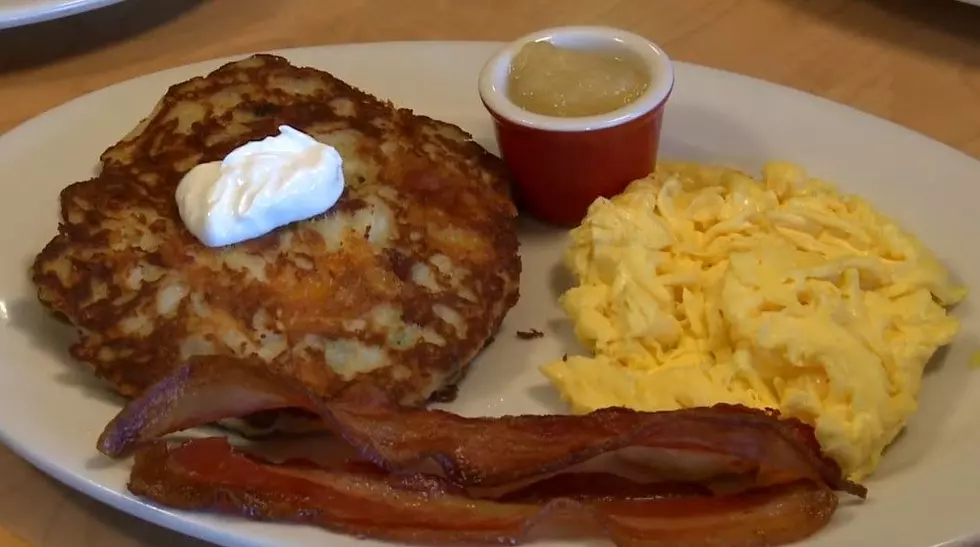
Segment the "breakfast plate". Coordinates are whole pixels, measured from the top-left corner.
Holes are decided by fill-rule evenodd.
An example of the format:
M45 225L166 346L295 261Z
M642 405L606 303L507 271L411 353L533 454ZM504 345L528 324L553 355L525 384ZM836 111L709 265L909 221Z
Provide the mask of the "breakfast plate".
M69 16L118 3L123 0L0 0L0 29L16 27Z
M95 439L123 403L66 356L72 330L52 320L38 302L27 271L37 252L53 235L58 194L68 183L90 177L98 155L145 116L171 84L207 73L226 60L216 60L152 74L84 96L44 114L0 137L0 171L17 178L0 187L0 217L4 223L0 286L0 440L54 478L112 506L152 522L225 546L301 546L327 541L339 546L372 544L309 527L260 523L170 510L138 500L126 491L129 464L105 459L94 450ZM755 173L766 160L776 158L803 164L813 174L839 183L844 190L861 195L923 240L967 287L980 286L980 259L971 250L973 206L980 198L980 163L948 147L890 123L804 93L709 68L676 63L676 83L665 114L660 157L729 164ZM828 526L804 544L818 547L877 544L898 547L925 547L980 538L980 526L974 510L980 503L980 379L970 366L980 331L980 320L969 298L955 310L963 331L929 368L923 384L920 405L905 434L888 450L878 471L866 482L870 495L864 503L846 501ZM566 355L581 353L556 298L569 284L560 266L567 233L521 218L521 299L505 318L501 332L474 363L455 401L442 406L465 416L558 413L567 410L537 367ZM463 127L488 149L495 150L493 127L476 91L479 69L502 44L418 42L304 48L278 52L295 64L314 66L395 103ZM522 340L515 333L532 329L543 332L543 337Z

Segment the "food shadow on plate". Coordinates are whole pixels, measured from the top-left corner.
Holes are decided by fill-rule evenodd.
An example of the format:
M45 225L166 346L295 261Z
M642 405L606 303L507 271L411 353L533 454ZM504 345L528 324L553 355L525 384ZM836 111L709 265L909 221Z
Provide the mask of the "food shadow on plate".
M495 137L486 137L482 138L474 135L479 135L480 133L476 131L473 131L474 141L475 142L493 155L500 156L499 146ZM491 133L492 135L492 128Z
M530 387L527 392L530 398L543 407L549 414L560 415L570 414L570 410L569 406L562 398L558 390L549 384L545 383Z
M71 389L80 389L90 398L120 406L124 403L124 399L113 393L105 383L95 375L89 366L74 360L68 350L78 337L73 327L61 321L36 299L27 297L15 300L8 304L9 325L27 335L32 345L48 354L51 360L63 365L63 370L57 373L55 381Z
M547 327L560 342L564 355L588 354L587 349L580 343L575 335L573 324L567 316L563 315L548 320ZM551 297L556 301L567 291L575 286L575 281L573 276L563 264L557 262L551 269L549 274L550 278Z
M79 56L89 52L133 37L165 24L202 4L202 0L131 0L117 4L67 17L0 31L0 74L30 68L34 68L58 61L66 57Z
M557 341L559 355L589 355L588 351L576 338L571 320L564 316L550 318L546 323L546 327L549 337ZM542 376L542 382L528 388L528 394L530 398L551 412L557 414L566 414L570 411L567 403L563 401L558 391ZM556 300L566 291L574 285L574 280L570 272L560 263L556 263L550 268L549 277L550 297Z
M948 345L937 350L925 367L918 409L911 417L908 424L885 450L879 467L868 481L869 485L899 474L916 465L932 451L943 422L951 413L953 405L963 397L969 385L969 376L975 373L965 359L961 359L963 350L952 352ZM961 333L954 342L957 347L975 348L980 341L968 333Z
M550 285L552 297L557 300L568 290L575 286L575 280L573 275L563 263L556 263L552 268L550 275Z
M657 158L662 161L687 161L719 165L726 165L745 170L756 170L765 160L774 159L775 153L755 137L749 129L738 124L721 107L711 108L704 104L696 105L675 100L668 103L664 111L664 126ZM681 135L687 135L687 139L682 140Z

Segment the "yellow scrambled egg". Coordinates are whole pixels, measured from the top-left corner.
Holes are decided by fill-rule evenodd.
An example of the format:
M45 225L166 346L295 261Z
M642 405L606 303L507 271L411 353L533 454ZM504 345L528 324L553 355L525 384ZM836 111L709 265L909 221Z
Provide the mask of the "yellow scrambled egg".
M937 348L950 342L960 327L945 308L965 298L965 290L950 283L947 271L920 242L858 197L841 195L828 183L809 178L800 167L784 163L769 163L759 181L734 170L688 164L666 165L611 200L596 200L582 224L572 231L566 260L578 283L561 298L579 339L594 353L593 357L576 356L544 365L542 371L578 413L615 405L654 411L725 403L774 408L813 425L822 447L853 480L863 479L877 467L884 448L896 437L916 408L924 367Z

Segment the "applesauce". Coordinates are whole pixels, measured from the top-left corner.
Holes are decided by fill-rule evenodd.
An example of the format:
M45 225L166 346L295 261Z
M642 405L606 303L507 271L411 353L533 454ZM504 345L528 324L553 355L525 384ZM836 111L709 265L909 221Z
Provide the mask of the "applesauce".
M519 107L533 113L559 117L582 117L606 114L630 104L642 95L650 85L651 74L645 65L634 56L604 51L560 47L546 41L536 41L524 45L511 62L508 78L508 98Z

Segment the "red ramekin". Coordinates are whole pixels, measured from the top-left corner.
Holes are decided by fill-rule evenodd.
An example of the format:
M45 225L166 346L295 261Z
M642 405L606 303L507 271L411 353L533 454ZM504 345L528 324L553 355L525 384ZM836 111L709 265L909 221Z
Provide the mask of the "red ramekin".
M511 43L491 58L482 69L479 80L480 98L493 118L501 155L516 178L515 198L520 208L541 220L561 226L573 226L581 221L591 203L598 197L610 197L623 191L630 182L648 175L655 166L660 136L664 106L673 88L674 78L672 64L666 53L654 43L638 35L614 28L577 26L546 29L523 37ZM603 115L571 118L540 115L520 108L508 98L507 88L511 62L525 44L545 40L557 46L603 51L632 55L646 64L651 80L645 93L629 105Z

